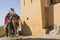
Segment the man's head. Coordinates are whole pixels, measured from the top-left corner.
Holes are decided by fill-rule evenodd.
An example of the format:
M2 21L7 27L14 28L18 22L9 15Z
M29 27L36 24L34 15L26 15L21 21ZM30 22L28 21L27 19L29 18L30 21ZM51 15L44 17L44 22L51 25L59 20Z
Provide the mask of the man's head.
M15 13L14 8L10 8L9 12L12 14L14 14Z
M10 8L11 11L14 11L14 8Z

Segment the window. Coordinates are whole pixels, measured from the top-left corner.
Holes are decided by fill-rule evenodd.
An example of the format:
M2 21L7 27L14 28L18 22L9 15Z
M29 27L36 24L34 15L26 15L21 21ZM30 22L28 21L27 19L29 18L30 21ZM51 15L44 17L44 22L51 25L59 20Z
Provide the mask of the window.
M32 2L32 0L31 0L31 4Z
M25 5L25 0L24 1L24 7Z
M56 2L56 0L50 0L51 5L52 4L55 4Z

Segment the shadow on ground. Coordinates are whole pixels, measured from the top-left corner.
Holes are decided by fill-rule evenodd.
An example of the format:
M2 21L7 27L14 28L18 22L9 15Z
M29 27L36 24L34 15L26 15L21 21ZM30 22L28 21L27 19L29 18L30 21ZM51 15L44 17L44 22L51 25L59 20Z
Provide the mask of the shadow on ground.
M26 23L25 20L21 26L22 26L22 35L27 36L33 35L32 34L31 29L29 27Z

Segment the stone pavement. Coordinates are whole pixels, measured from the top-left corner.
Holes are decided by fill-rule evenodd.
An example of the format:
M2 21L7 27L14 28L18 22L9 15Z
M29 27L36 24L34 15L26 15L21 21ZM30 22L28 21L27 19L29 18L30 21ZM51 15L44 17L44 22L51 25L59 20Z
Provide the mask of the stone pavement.
M21 36L17 37L1 37L0 40L21 40Z
M55 35L51 34L53 35L49 35L41 36L23 36L11 37L13 38L9 37L0 37L0 40L60 40L60 34Z
M43 36L26 36L21 38L24 39L47 39L45 40L49 39L52 40L52 39L56 40L60 40L60 35L47 35Z

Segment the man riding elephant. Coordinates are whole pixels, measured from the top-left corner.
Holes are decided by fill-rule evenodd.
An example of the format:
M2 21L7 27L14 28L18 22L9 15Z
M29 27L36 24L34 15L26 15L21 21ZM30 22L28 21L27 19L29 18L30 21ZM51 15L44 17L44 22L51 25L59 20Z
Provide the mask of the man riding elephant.
M12 9L11 7L9 12L5 17L5 23L4 21L6 31L7 37L9 35L8 32L13 35L16 35L16 33L17 29L16 31L17 27L16 29L16 24L19 25L17 22L18 18L19 20L20 18L15 12L13 8ZM9 24L9 25L8 26L8 24Z

